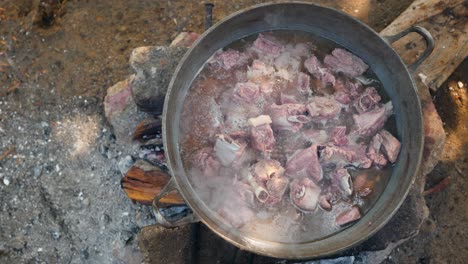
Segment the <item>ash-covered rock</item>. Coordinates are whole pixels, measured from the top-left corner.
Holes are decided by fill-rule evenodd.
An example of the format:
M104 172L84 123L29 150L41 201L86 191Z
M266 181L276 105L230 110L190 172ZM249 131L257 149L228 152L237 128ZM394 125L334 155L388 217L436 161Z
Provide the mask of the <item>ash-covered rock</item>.
M135 73L131 81L131 91L136 104L141 110L154 115L160 115L162 112L165 95L174 71L178 63L187 50L187 48L183 47L150 46L137 48L133 50L130 59L130 64Z

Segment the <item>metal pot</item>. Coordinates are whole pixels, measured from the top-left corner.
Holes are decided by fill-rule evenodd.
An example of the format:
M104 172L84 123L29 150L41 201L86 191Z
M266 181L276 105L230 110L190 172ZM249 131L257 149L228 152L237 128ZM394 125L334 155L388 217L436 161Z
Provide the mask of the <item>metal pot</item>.
M410 71L415 69L433 50L433 39L424 28L413 27L392 37L383 37L361 22L341 12L313 4L300 2L262 4L232 14L206 31L181 60L174 74L166 96L163 115L163 137L169 168L173 176L173 180L164 193L172 191L176 188L196 215L176 223L164 218L167 225L181 224L199 219L221 237L242 249L269 256L281 258L310 258L328 255L344 250L367 239L385 225L398 209L406 197L418 171L423 147L423 120L420 102ZM336 42L361 58L370 66L382 83L394 106L397 133L402 143L401 153L389 181L382 194L368 212L355 224L333 235L321 239L295 243L283 243L263 240L233 229L215 218L212 212L197 195L190 182L179 153L179 122L183 103L192 82L209 57L216 51L241 38L261 32L279 29L296 30L312 33ZM410 32L416 32L422 35L426 41L427 49L414 64L407 67L389 44ZM159 197L153 203L157 212L159 208Z

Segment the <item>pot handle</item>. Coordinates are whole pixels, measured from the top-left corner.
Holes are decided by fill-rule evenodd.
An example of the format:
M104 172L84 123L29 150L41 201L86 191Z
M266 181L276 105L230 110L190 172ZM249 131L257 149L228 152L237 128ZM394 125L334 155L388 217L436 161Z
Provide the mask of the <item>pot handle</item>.
M428 30L422 27L418 26L413 26L401 32L391 36L385 36L383 37L387 42L391 44L412 32L417 33L423 37L426 43L426 50L421 54L417 60L408 66L408 69L413 72L415 72L415 71L420 64L431 54L434 48L434 40L432 36Z
M199 222L199 218L196 216L188 205L186 205L184 200L180 198L180 195L177 195L178 191L176 181L172 178L163 189L153 200L152 205L153 209L153 213L157 221L158 225L166 227L175 227L190 223Z

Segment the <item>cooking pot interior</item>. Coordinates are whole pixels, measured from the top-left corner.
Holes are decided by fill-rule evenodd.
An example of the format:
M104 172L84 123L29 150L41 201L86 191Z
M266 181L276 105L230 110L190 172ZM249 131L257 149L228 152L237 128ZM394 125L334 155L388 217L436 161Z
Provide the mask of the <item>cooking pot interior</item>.
M233 14L204 33L182 60L177 69L172 80L165 103L164 116L164 139L168 157L168 164L176 180L181 193L189 205L205 224L218 234L239 247L265 255L286 258L306 258L327 255L342 250L367 238L385 224L399 207L407 194L417 172L421 157L422 145L422 117L420 103L412 80L405 66L397 54L379 35L362 23L338 11L306 3L287 3L261 5ZM179 153L179 123L183 103L192 82L208 59L213 53L237 40L253 34L273 30L290 30L308 32L330 40L344 47L364 60L382 83L385 91L391 99L394 106L396 133L402 144L400 155L392 174L382 194L361 220L349 227L333 235L319 238L310 237L296 241L283 242L263 239L252 233L241 232L226 225L210 210L198 196L192 185Z

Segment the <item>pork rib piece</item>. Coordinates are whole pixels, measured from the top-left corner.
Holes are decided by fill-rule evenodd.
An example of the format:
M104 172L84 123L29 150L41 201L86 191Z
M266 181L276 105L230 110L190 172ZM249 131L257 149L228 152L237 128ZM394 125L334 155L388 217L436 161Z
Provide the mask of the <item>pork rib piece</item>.
M379 132L379 134L382 138L382 148L387 157L390 162L395 163L397 159L399 152L400 152L401 144L398 139L397 139L391 134L387 131L383 130Z
M233 95L236 100L245 102L250 103L254 102L257 98L259 94L259 86L256 84L251 82L247 82L245 83L237 83L235 86Z
M346 135L346 126L336 126L331 132L330 139L335 145L339 146L343 146L348 145L349 141L347 136Z
M251 173L259 185L265 188L268 193L268 197L265 201L266 204L272 205L278 203L282 198L287 188L289 181L284 175L284 169L278 161L274 160L269 160L263 159L254 164L250 169Z
M381 98L377 91L374 87L367 87L361 96L356 100L355 107L359 113L363 113L373 109L376 105L377 106L381 99Z
M383 167L387 164L387 160L384 156L381 151L381 148L383 140L382 136L380 134L376 134L372 139L369 145L367 152L367 157L373 161L374 165L375 165L379 168Z
M323 174L321 166L318 159L318 153L317 145L316 144L304 149L296 151L288 160L286 163L286 175L290 177L309 177L317 182L323 178Z
M265 154L272 152L276 142L273 132L270 125L272 122L271 118L267 115L261 115L257 117L249 119L250 131L251 143L253 148L260 151Z
M276 57L280 54L284 47L274 37L269 35L260 33L258 37L254 42L253 44L253 48L265 54L265 55L269 55L275 57Z
M364 136L368 136L372 135L383 127L387 119L393 112L393 106L391 100L384 105L384 106L376 108L373 110L357 115L353 115L353 119L357 127L357 131L360 135Z
M224 69L229 70L232 68L240 67L245 66L248 62L248 58L245 54L233 49L229 49L225 51L221 50L217 52L209 62L211 64L217 64L224 68Z
M312 120L317 122L336 118L340 112L341 108L340 104L333 98L316 96L306 105L307 111L311 117Z
M320 187L317 186L313 181L306 177L298 178L293 180L290 184L290 199L295 207L299 210L306 213L311 213L315 212L319 203L319 198L321 191Z
M361 218L361 214L358 207L356 206L354 206L350 208L352 209L348 209L339 214L336 218L335 221L336 224L342 226L349 223L353 222Z
M306 113L306 107L301 104L285 104L279 105L273 104L267 107L266 111L270 116L272 120L272 124L274 129L281 130L286 130L296 132L304 125L302 124L310 121L307 116L303 115Z
M214 177L218 175L219 170L221 166L221 164L215 157L212 148L206 147L208 148L204 148L197 152L194 159L194 164L197 168L201 170L202 174L207 177Z
M230 137L226 135L219 135L215 142L214 151L215 155L223 166L228 166L232 165L236 166L241 165L245 155L247 155L246 148L246 144L235 140Z
M331 55L326 55L323 62L335 72L340 72L350 77L355 77L360 75L364 73L368 69L368 65L363 62L360 58L347 51L343 49L337 48L333 50Z
M332 74L330 70L323 66L313 54L311 57L304 61L304 66L308 71L310 73L317 79L321 81L324 86L328 84L335 85L336 80L334 75Z

